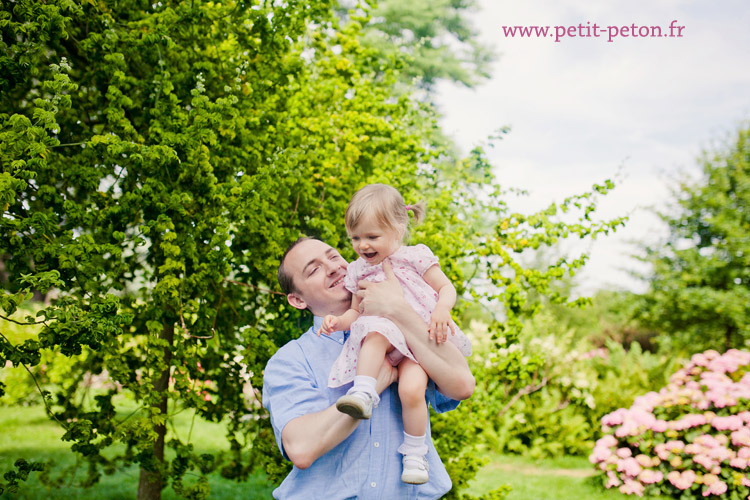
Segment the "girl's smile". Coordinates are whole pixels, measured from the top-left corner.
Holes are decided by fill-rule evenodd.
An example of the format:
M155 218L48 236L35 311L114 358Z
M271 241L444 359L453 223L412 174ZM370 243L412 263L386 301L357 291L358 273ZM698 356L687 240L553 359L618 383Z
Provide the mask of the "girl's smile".
M373 265L381 263L383 260L395 252L401 245L401 234L397 231L380 225L375 221L373 217L365 217L356 228L352 230L350 235L355 252L368 263Z

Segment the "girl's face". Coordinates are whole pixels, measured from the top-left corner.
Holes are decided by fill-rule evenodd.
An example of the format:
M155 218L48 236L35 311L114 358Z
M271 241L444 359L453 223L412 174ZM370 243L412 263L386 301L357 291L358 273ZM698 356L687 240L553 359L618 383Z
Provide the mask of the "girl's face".
M369 264L379 264L386 258L395 252L401 245L401 240L402 234L389 228L380 226L373 218L368 216L362 219L358 225L350 234L354 251Z

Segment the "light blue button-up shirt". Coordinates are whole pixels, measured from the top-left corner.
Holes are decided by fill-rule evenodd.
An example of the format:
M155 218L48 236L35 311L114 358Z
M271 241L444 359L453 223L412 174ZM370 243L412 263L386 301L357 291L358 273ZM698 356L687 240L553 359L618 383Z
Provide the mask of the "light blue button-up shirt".
M451 481L429 437L429 425L427 432L428 458L430 479L423 485L412 485L401 482L402 457L397 450L403 439L403 424L397 388L395 383L382 393L379 406L373 410L372 418L361 422L350 436L330 451L316 460L309 468L302 470L295 467L273 494L274 498L282 500L351 500L438 499L451 488ZM329 408L352 384L330 389L327 385L330 368L341 351L344 340L343 332L335 332L329 336L315 334L323 320L315 316L314 326L299 338L286 344L269 360L264 373L263 404L269 410L277 443L284 457L288 459L281 441L282 430L292 419ZM438 413L451 410L458 406L458 402L439 393L430 379L426 393L427 400Z

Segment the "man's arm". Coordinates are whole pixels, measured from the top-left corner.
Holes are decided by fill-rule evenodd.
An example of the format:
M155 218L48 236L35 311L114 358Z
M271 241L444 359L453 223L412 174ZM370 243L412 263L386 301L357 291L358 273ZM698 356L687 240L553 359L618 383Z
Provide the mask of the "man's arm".
M346 439L356 428L360 421L340 412L332 405L324 410L294 418L283 428L281 437L284 450L294 465L301 469L309 467L316 460ZM398 378L398 370L385 360L377 377L376 386L377 393L381 393Z
M386 317L395 323L404 335L407 343L418 361L427 374L435 383L441 393L451 399L464 400L471 396L475 386L475 380L470 370L466 359L455 345L448 342L439 344L429 340L428 326L404 298L401 286L393 273L390 261L384 260L383 267L387 279L379 284L361 280L357 294L360 299L360 308L363 314Z

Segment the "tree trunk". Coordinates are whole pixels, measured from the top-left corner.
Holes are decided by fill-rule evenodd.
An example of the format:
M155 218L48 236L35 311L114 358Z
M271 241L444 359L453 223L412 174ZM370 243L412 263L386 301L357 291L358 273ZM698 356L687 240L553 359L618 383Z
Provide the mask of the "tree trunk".
M154 461L154 470L147 470L141 465L137 496L138 500L160 500L164 482L162 475L163 468L166 425L157 425L155 429L157 436L153 449ZM167 391L169 382L170 368L172 353L171 349L174 337L174 325L171 321L162 330L161 338L167 341L168 345L165 349L164 357L166 368L154 385L154 390L162 395L157 407L163 416L167 413Z
M737 332L737 327L734 325L728 325L725 331L725 352L732 348L732 342L734 334Z

